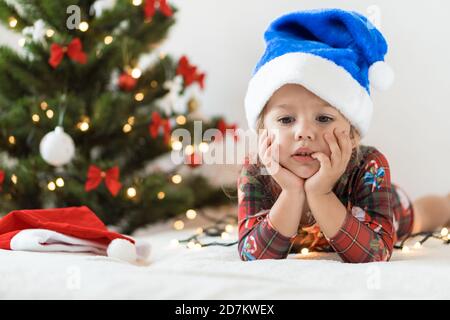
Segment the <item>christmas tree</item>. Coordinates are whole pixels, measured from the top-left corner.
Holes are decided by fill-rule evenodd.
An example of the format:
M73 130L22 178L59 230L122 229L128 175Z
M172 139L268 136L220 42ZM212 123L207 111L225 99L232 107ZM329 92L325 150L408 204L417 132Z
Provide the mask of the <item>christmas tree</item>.
M0 214L19 209L87 205L108 225L115 225L123 232L127 233L153 222L170 218L192 209L226 203L230 201L221 188L213 187L202 175L194 174L184 177L176 173L179 166L169 170L145 171L149 163L173 150L178 150L192 161L187 165L198 166L201 159L200 146L186 145L171 134L176 128L184 128L192 132L196 105L193 87L204 88L205 75L184 56L177 59L158 51L158 47L175 21L176 8L163 0L57 0L0 0L0 19L8 28L21 34L20 46L24 49L19 53L6 46L0 47ZM202 122L202 130L229 128L219 116ZM144 67L139 65L143 55L151 57L151 63ZM182 153L186 148L190 148L190 153Z

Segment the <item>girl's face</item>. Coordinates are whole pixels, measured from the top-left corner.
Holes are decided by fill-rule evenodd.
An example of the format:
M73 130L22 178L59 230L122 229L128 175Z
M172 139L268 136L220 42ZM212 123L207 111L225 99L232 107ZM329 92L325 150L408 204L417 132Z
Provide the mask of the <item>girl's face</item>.
M276 91L266 105L264 116L264 128L269 130L269 134L273 130L276 138L275 142L279 142L279 163L284 167L288 169L301 178L307 179L316 173L320 169L320 164L318 160L308 157L304 158L294 157L299 147L307 148L312 152L321 152L330 157L331 151L328 144L324 138L325 133L333 133L334 129L350 133L350 123L341 115L339 111L323 100L302 86L295 84L286 84Z

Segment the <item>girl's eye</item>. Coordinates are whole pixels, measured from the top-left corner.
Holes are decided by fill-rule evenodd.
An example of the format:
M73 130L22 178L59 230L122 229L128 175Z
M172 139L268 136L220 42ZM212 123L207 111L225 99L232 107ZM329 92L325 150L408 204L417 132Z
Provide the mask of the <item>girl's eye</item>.
M294 118L290 117L282 117L284 118L279 118L281 119L277 120L283 124L288 124L292 122L290 121Z
M322 123L327 123L332 121L333 119L333 118L326 116L319 116L318 118L317 116L317 121L318 121Z

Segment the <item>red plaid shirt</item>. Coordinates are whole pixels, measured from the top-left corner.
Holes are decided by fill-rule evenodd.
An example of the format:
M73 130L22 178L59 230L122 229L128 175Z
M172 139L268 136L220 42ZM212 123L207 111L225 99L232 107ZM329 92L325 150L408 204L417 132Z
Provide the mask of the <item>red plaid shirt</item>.
M279 259L286 258L289 253L295 253L304 248L314 251L336 251L344 262L357 263L361 262L388 261L391 256L394 244L411 233L413 221L413 214L411 202L400 188L391 184L389 164L383 154L373 147L361 146L361 157L357 160L354 152L345 172L335 185L333 191L347 209L347 215L337 234L332 238L328 238L320 231L320 227L310 214L312 221L301 221L297 235L290 238L281 234L272 226L268 217L268 213L278 197L281 191L278 185L269 184L270 176L260 174L259 170L254 164L245 164L242 168L237 184L238 190L238 215L239 243L238 248L241 259L245 261L259 259Z

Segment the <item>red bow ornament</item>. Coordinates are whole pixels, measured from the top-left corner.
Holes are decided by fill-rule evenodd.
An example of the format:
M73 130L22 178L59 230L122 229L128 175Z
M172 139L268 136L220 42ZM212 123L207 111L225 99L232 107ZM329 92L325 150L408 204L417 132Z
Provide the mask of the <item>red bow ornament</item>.
M155 13L157 7L166 17L169 17L173 15L173 13L171 7L167 4L167 0L146 0L145 2L144 9L144 13L146 21L151 20Z
M238 141L238 137L237 133L235 133L236 128L237 130L237 125L235 124L231 125L226 123L223 119L220 119L217 124L217 129L222 133L222 137L225 137L227 132L226 131L227 129L231 129L233 133L234 139L236 141ZM216 135L216 140L220 140L221 139L221 135Z
M169 119L166 119L162 118L158 112L153 112L152 114L152 118L151 122L149 126L149 131L152 138L156 138L157 137L161 127L162 127L164 136L164 140L167 145L170 141L171 128L170 124Z
M190 64L187 57L186 56L182 56L179 61L176 73L183 76L185 86L187 87L188 86L195 82L198 82L202 90L204 87L204 81L205 75L206 74L197 72L197 67Z
M61 46L55 43L52 44L50 50L51 54L48 61L51 66L55 68L60 64L65 54L72 60L84 65L87 61L87 56L85 52L83 52L82 44L79 38L75 38L66 46Z
M107 170L108 171L103 171L98 167L94 165L90 165L87 175L87 180L85 186L85 190L88 192L95 189L99 186L103 179L105 180L105 184L107 188L114 197L117 195L122 185L119 181L119 174L120 174L118 166L113 167Z
M125 72L119 76L118 84L120 89L125 91L129 91L133 90L137 83L137 80L135 79L129 74Z

